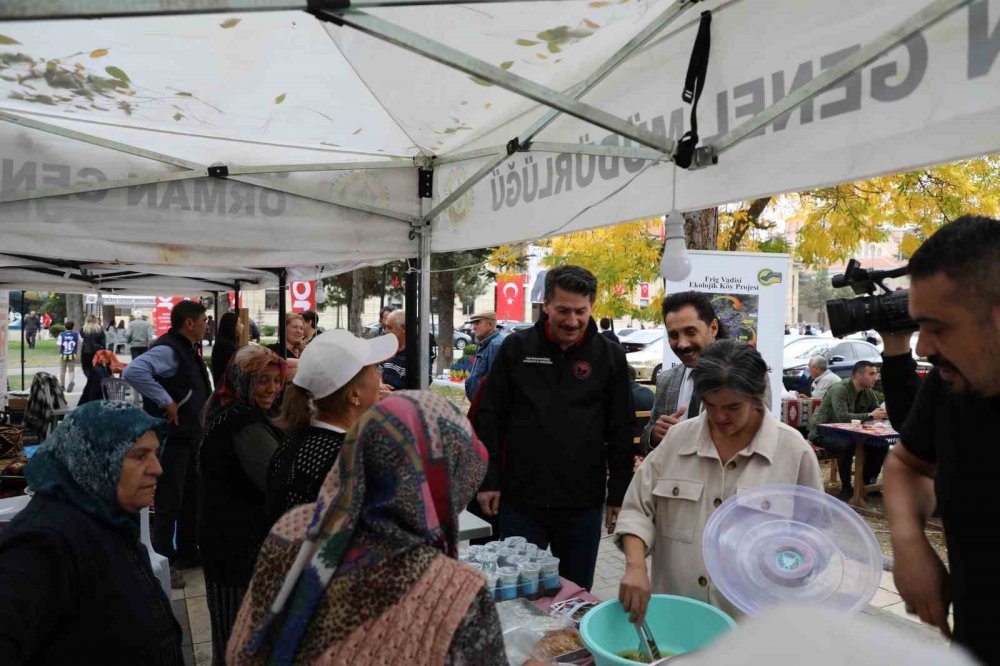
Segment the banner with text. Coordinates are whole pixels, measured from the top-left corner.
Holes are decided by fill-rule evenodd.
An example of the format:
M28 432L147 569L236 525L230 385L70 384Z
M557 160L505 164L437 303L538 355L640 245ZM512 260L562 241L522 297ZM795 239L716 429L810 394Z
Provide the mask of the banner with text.
M171 313L174 306L185 300L197 301L197 298L172 297L163 297L157 296L155 299L155 304L152 315L156 333L158 337L167 332L171 326Z
M690 290L704 292L710 295L718 319L727 329L730 337L742 340L757 348L768 365L772 396L772 414L778 417L781 404L785 307L789 280L790 263L788 254L691 251L692 271L687 280L666 283L666 294ZM667 370L680 362L668 345L664 344L663 370Z
M7 370L8 334L8 325L5 323L0 329L0 379L0 405L6 404ZM9 292L5 289L0 289L0 310L6 318L8 316L9 306Z

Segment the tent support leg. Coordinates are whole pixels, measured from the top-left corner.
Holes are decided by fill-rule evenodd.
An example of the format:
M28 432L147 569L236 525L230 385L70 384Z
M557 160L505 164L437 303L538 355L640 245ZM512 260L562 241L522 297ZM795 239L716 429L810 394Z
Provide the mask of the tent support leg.
M279 284L278 288L279 292L278 309L278 324L277 329L279 346L282 358L288 358L285 320L286 316L287 270L283 268L278 272Z
M419 339L418 317L419 301L418 296L420 259L415 260L415 267L407 271L405 279L405 298L404 305L405 311L406 349L418 351L407 354L406 382L409 389L419 389Z
M420 354L419 387L427 390L432 370L430 366L430 340L431 328L430 310L431 290L430 281L432 265L431 252L431 226L429 222L424 222L419 235L420 261L419 318L420 325ZM419 192L421 199L421 214L427 213L431 209L433 190L433 169L421 169L419 176ZM438 345L439 353L451 352L451 345ZM439 304L440 307L448 307L448 304Z
M25 293L22 287L21 294L20 310L21 312L21 325L20 329L21 345L21 391L25 390L25 317Z

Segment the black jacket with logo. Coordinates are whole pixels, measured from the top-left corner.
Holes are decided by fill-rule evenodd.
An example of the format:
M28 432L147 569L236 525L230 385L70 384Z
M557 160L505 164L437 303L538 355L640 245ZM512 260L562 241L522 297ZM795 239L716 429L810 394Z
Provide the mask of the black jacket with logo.
M510 334L499 350L479 405L477 431L490 453L489 469L482 490L502 492L502 501L550 507L589 508L605 504L619 507L632 476L633 461L632 448L634 413L624 350L598 333L592 319L581 343L564 350L548 338L544 316L534 327Z

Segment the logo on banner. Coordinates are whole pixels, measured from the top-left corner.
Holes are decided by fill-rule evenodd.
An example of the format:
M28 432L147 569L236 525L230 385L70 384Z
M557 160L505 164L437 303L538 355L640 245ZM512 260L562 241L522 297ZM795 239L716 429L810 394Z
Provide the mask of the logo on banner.
M592 375L592 367L590 363L586 361L577 361L572 368L573 376L579 380L586 380Z
M309 310L315 310L316 296L315 281L294 281L290 283L290 288L292 300L292 312L299 313Z
M178 297L162 297L156 296L153 312L153 321L156 331L158 337L163 335L171 328L171 313L174 306L186 299Z
M362 203L372 207L389 208L390 194L385 184L376 176L360 172L352 172L335 178L332 184L332 190L335 197L343 200L347 203L352 202ZM368 212L345 207L339 214L350 223L362 224L374 221L374 215Z
M782 273L766 268L760 270L757 275L757 278L760 285L765 286L780 283L782 282Z

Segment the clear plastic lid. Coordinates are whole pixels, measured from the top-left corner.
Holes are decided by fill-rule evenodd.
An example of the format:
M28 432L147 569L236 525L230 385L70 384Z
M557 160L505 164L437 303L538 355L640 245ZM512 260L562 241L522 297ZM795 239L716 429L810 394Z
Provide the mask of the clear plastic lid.
M866 523L846 504L825 493L806 487L782 484L758 487L730 497L715 512L707 523L703 536L703 551L706 568L716 586L741 611L752 614L765 607L784 602L818 604L849 612L857 612L865 607L878 589L882 570L882 555L878 541Z

